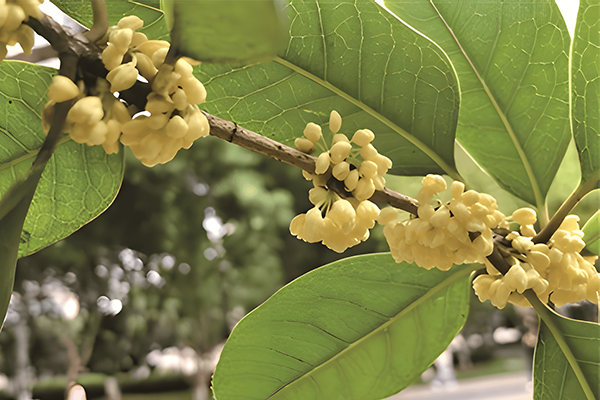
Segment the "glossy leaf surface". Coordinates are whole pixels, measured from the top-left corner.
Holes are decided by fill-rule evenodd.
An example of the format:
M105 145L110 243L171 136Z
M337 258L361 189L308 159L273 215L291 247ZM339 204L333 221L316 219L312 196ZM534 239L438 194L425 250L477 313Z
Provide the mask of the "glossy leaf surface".
M596 175L594 179L600 180L599 169L600 171L600 5L597 1L581 0L579 9L571 53L572 105L572 121L573 131L580 157L583 183Z
M592 252L593 254L600 255L600 209L586 222L582 229L584 233L584 240L586 243L586 249Z
M546 324L541 323L534 359L534 400L572 400L587 399L580 384L555 338ZM562 334L562 336L576 359L589 386L595 397L598 398L600 385L600 325L593 323L571 320L551 312L552 319Z
M144 26L136 31L146 34L149 39L169 40L169 33L164 15L161 10L145 5L143 0L139 2L128 0L109 0L105 2L110 26L116 25L121 18L131 15L135 15L144 21ZM72 18L87 28L91 27L93 20L93 16L91 2L87 0L52 0L53 3Z
M563 19L554 1L521 2L516 0L507 1L459 2L421 0L408 2L389 0L384 3L402 19L441 46L450 58L457 72L461 89L461 108L458 122L457 139L478 163L508 191L542 209L546 195L562 159L570 139L569 122L568 59L570 39Z
M308 121L326 126L331 110L337 110L343 118L342 132L350 136L359 128L368 128L377 134L373 145L394 162L392 174L423 175L429 173L445 173L458 178L454 162L454 136L459 102L457 82L448 59L438 46L407 27L394 16L373 2L365 0L355 2L299 1L294 0L286 8L290 21L290 41L286 50L272 62L239 68L202 64L195 74L207 86L208 98L202 109L293 147L294 139L301 136ZM325 128L323 134L331 136Z
M101 146L89 147L64 138L48 163L39 183L24 225L20 241L19 258L47 246L67 236L97 216L108 207L118 192L123 174L123 153L107 156ZM0 195L4 195L15 182L26 175L45 138L41 125L40 115L47 100L46 91L56 70L21 62L3 61L0 65L0 125Z
M347 258L309 272L283 288L242 320L233 331L223 351L213 379L214 392L218 400L281 399L332 400L336 399L357 400L379 399L394 394L407 386L425 370L449 344L465 322L469 307L470 266L454 267L451 271L427 270L408 264L397 264L388 253Z
M218 62L246 63L270 60L287 44L287 22L281 6L283 2L275 0L230 0L226 1L218 0L191 1L185 0L164 0L163 5L169 25L173 25L174 41L179 54L193 58L199 61Z

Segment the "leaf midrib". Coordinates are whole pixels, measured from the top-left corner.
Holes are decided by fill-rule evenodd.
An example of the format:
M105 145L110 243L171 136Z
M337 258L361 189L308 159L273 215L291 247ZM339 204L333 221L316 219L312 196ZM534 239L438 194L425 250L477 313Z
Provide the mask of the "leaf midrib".
M435 162L444 172L455 180L464 181L459 173L449 165L434 151L418 139L394 123L390 120L362 102L333 85L300 67L286 60L276 56L273 61L282 65L324 87L359 108L387 126L418 148Z
M23 155L19 157L4 163L0 164L0 172L4 170L8 169L18 164L27 160L36 157L39 152L41 148L42 144L40 144L40 147ZM66 135L57 142L57 147L71 140L70 136Z
M366 335L360 338L341 351L336 354L332 357L314 368L282 386L266 397L265 400L267 400L271 398L282 390L297 382L309 377L313 379L312 375L321 369L330 364L367 340L372 336L386 329L391 325L399 320L407 314L415 309L420 305L431 298L442 290L449 287L461 279L482 266L478 264L473 264L469 267L456 273L430 289L418 299L402 310L395 316L391 318L386 322L370 332Z
M536 206L541 215L545 207L545 201L543 197L537 180L530 164L521 145L518 140L511 124L507 117L498 104L495 97L487 85L460 42L458 38L454 33L452 29L433 2L433 0L428 1L456 43L464 57L476 76L502 122L522 162L531 185L535 200Z

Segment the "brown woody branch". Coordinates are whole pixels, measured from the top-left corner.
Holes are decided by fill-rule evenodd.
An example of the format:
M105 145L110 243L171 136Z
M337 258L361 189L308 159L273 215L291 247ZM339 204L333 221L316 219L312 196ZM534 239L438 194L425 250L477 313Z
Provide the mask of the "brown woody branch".
M297 167L313 174L315 173L315 167L316 157L309 155L264 136L244 128L232 122L217 117L207 113L205 113L210 125L210 135L217 137L245 148L264 155ZM415 215L417 214L417 202L411 198L386 188L382 191L378 191L369 199L377 203L386 203L392 206L403 210Z

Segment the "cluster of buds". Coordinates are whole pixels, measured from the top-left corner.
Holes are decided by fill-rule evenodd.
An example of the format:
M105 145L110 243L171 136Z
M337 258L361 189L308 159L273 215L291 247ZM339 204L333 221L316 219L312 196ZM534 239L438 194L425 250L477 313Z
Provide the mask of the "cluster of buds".
M134 155L146 166L152 166L170 161L181 148L188 149L196 139L209 135L209 125L205 116L196 105L205 101L206 93L204 86L193 75L192 66L183 59L179 59L174 66L164 63L169 49L169 42L157 40L148 40L144 34L135 31L143 26L143 21L133 15L122 19L116 27L111 28L107 34L107 44L102 56L105 67L110 71L107 76L112 92L122 91L134 86L139 74L151 84L152 92L147 96L146 113L123 125L120 139L121 143L130 147ZM131 59L126 64L122 61Z
M529 303L522 294L526 289L532 289L543 302L550 300L557 306L586 299L597 304L600 290L600 275L592 264L598 256L584 258L580 253L585 246L583 239L583 232L578 228L579 217L572 215L567 216L559 228L550 239L548 243L533 243L532 239L536 233L533 226L537 219L535 211L529 208L524 208L513 212L512 219L520 225L520 232L513 231L505 237L511 242L512 251L507 261L511 266L508 272L503 276L489 262L486 266L488 274L477 277L473 283L475 291L481 301L490 300L493 305L501 309L509 302L523 306L529 306Z
M436 207L430 204L433 196L446 190L446 181L440 175L428 175L422 179L422 187L417 196L418 206L418 217L402 220L400 212L394 208L385 208L381 212L378 222L384 225L384 234L396 262L415 263L419 266L428 269L436 267L441 270L449 270L454 264L475 263L484 263L486 257L492 253L494 244L492 229L506 226L505 216L497 209L496 201L492 196L471 190L466 191L463 183L456 181L451 184L452 200L446 204L441 204Z
M99 45L104 48L102 55L103 62L108 71L106 79L97 79L95 88L87 88L88 97L82 83L80 88L64 76L55 76L48 94L50 101L43 110L43 129L48 132L56 103L76 99L68 114L64 131L76 142L91 145L102 145L108 155L119 151L119 142L130 147L134 155L147 167L170 161L181 148L188 149L196 139L210 134L208 120L198 107L206 98L205 88L193 75L192 65L180 58L174 66L163 63L170 47L167 41L150 40L142 33L135 31L143 26L143 21L134 15L120 20L117 26L111 27ZM114 93L130 89L136 82L140 74L153 87L146 99L145 112L132 119L131 115L137 110L133 106L128 108L120 101L116 99Z
M309 199L315 207L305 214L301 214L293 219L290 228L292 234L308 242L321 242L329 248L339 253L368 239L370 229L374 227L375 221L379 214L379 208L368 200L374 193L376 189L381 190L385 187L384 175L391 166L391 162L387 157L380 155L370 143L375 135L367 129L358 130L350 141L345 134L338 133L342 123L341 116L335 111L331 111L329 128L333 136L329 147L322 133L321 127L313 123L309 123L304 131L304 138L298 138L295 142L297 149L309 154L313 152L319 147L321 151L316 162L315 174L303 172L305 178L312 181L314 186L309 193Z
M23 23L31 17L38 19L43 15L39 7L43 0L0 0L0 62L6 57L7 51L7 46L13 46L19 43L25 54L31 54L34 42L34 32L32 28Z
M304 173L305 177L319 185L327 181L332 177L337 180L347 193L360 201L369 199L376 190L383 190L386 182L384 176L392 165L391 160L380 154L371 143L374 138L374 133L366 129L357 130L350 141L346 135L338 133L341 126L341 116L335 111L331 111L329 127L333 135L331 146L328 146L322 135L321 127L313 123L309 123L304 131L305 138L298 138L295 142L297 149L310 154L316 150L317 145L321 144L321 151L317 158L314 174Z
M113 96L108 89L108 82L99 79L94 90L95 95L85 96L82 83L80 89L75 83L65 76L55 75L48 91L49 102L45 105L42 116L42 124L45 134L49 131L56 103L77 99L68 112L63 132L68 133L75 142L92 146L101 144L107 154L117 153L119 149L118 143L123 124L131 121L131 116L125 105Z

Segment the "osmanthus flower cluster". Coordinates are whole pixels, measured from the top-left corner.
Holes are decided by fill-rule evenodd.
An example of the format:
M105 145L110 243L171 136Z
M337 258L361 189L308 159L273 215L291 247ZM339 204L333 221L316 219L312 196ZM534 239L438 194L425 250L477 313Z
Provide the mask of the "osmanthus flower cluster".
M34 42L34 33L33 29L24 23L31 17L38 19L43 15L39 7L43 0L0 0L0 62L6 57L7 51L7 46L13 46L19 43L25 54L31 54Z
M79 87L65 77L56 76L49 90L50 102L45 106L43 122L47 133L56 103L69 100L76 100L67 117L64 132L69 133L74 141L92 146L101 144L109 155L119 151L118 142L130 147L134 155L147 167L170 161L181 148L188 149L196 139L209 135L209 122L196 105L205 101L206 93L204 86L192 75L192 66L183 59L179 59L174 66L164 63L170 45L167 41L149 40L143 33L135 31L143 26L143 21L134 15L120 19L118 25L110 28L104 38L100 39L99 46L103 49L102 60L108 72L106 80L97 79L95 87L87 88L81 83ZM126 107L124 103L116 99L114 94L131 88L141 75L151 86L152 90L146 99L145 113L141 113L134 106Z
M484 263L487 256L491 254L494 246L492 229L507 226L504 215L498 210L496 202L492 196L472 190L465 191L464 183L454 181L450 188L452 199L446 204L431 205L433 196L446 190L447 186L445 181L440 175L428 175L422 179L422 186L416 198L419 204L417 217L403 220L401 212L394 208L384 208L377 221L384 226L384 233L394 258L398 262L415 263L419 266L428 269L436 267L444 271L449 270L454 264L475 263Z
M502 308L509 302L523 306L531 305L522 294L526 290L531 288L544 303L550 300L557 306L586 299L595 303L599 303L600 283L600 275L592 264L598 257L583 257L580 253L585 246L583 239L583 232L578 228L579 216L568 215L547 243L533 243L532 239L536 233L533 226L537 218L534 210L525 207L514 212L511 218L520 225L520 232L514 231L505 236L511 242L512 250L507 260L511 267L505 275L500 274L490 263L486 265L488 274L481 275L474 280L473 285L476 293L481 301L490 300L497 308Z
M304 130L305 137L296 139L295 144L298 150L310 154L316 150L320 150L316 163L315 174L303 173L306 179L312 181L314 186L309 193L309 199L315 207L304 214L300 214L293 219L290 226L291 233L299 238L311 243L321 242L329 248L339 253L368 239L370 230L374 226L380 210L375 204L368 200L374 193L376 189L381 190L385 187L384 175L392 165L391 160L377 152L371 143L374 138L373 132L363 129L356 131L350 141L346 135L339 132L342 122L340 115L335 110L330 114L329 128L333 136L329 143L323 136L321 127L310 122Z
M209 135L209 123L197 105L205 101L206 91L203 85L192 75L192 66L183 59L179 59L174 66L164 63L170 44L166 41L148 40L144 34L135 31L143 26L143 21L133 15L122 19L116 27L111 28L107 34L108 41L102 55L105 67L110 71L106 78L111 83L111 92L118 92L131 88L135 83L139 74L151 84L152 92L148 95L145 111L151 115L142 115L123 125L122 130L121 143L130 147L133 153L144 165L153 166L159 163L163 164L171 160L181 148L188 149L196 139Z

